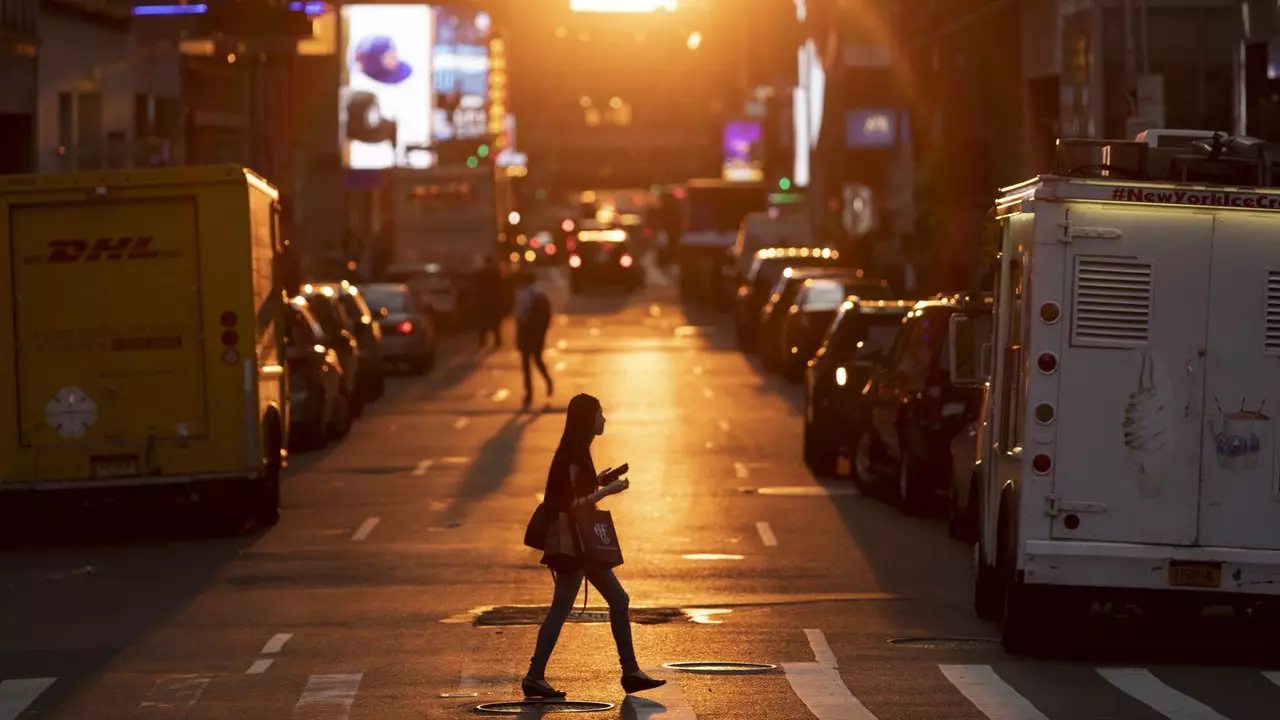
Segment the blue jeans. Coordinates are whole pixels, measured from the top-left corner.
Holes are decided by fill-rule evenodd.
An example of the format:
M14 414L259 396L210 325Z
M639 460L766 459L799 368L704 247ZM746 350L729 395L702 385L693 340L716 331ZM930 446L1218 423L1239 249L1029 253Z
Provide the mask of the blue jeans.
M611 569L598 570L581 570L556 574L554 594L550 608L540 628L528 675L531 679L540 680L544 678L546 667L564 624L573 607L576 596L584 578L589 581L605 599L609 608L611 630L617 647L623 675L639 671L633 646L629 614L629 597Z

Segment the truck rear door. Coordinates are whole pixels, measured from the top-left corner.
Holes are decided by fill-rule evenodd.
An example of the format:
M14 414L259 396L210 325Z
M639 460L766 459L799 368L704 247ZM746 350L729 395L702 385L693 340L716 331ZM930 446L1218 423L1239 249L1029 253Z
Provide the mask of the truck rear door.
M1272 213L1221 212L1216 221L1211 269L1207 352L1194 366L1205 377L1205 418L1201 443L1202 448L1199 541L1202 545L1260 549L1280 549L1280 472L1276 459L1276 424L1268 417L1280 408L1280 247L1274 242L1280 218Z
M71 446L145 443L149 439L198 438L207 435L201 318L201 299L195 199L109 200L71 205L32 205L14 208L11 214L14 260L21 444L62 453Z
M1204 376L1199 357L1206 343L1214 219L1210 214L1140 206L1124 207L1079 204L1067 209L1070 238L1064 238L1063 317L1056 418L1051 425L1030 427L1026 453L1035 453L1037 440L1057 436L1051 492L1067 509L1053 517L1053 538L1181 545L1195 544L1200 496L1200 439L1204 402ZM1036 356L1030 358L1032 397L1043 375ZM1039 307L1026 313L1030 322L1042 322Z

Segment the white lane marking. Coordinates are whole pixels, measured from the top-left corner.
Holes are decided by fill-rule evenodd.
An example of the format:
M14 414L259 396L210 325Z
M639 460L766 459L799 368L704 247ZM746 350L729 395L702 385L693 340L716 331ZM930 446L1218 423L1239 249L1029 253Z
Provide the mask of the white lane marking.
M352 536L350 540L358 542L364 541L378 524L381 518L375 517L369 517L362 523Z
M538 503L540 504L544 502L544 494L542 493L537 493L536 492L535 497L536 498Z
M1280 686L1280 671L1263 671L1262 675L1276 685Z
M511 395L510 391L506 388L502 388L497 391L492 395L491 399L496 402L501 402L507 399Z
M456 430L461 430L467 427L470 423L470 419L466 417L459 417L455 422L453 426Z
M659 717L663 720L698 720L697 714L683 695L677 678L669 678L666 685L647 692L645 696L628 696L625 702L626 708L623 712L623 717L638 720L649 720ZM643 672L654 677L660 677L663 673L663 668L645 668ZM634 709L634 715L629 711Z
M724 432L730 432L731 426L729 422L725 420L719 420L718 423L719 428Z
M563 372L567 369L567 362L562 360L558 362L554 365L553 370L558 373Z
M334 712L324 714L326 718L337 720L345 720L349 715L362 679L362 673L355 674L343 674L311 675L304 691L295 708L295 715L304 708L318 706L330 706Z
M0 682L0 720L14 720L49 687L55 682L58 678L30 678L26 679L10 679Z
M710 387L705 387L701 389L703 394L708 400L714 397L714 392Z
M746 463L740 462L734 462L733 464L736 476L739 479L746 479L749 475L749 469Z
M976 708L992 720L1048 720L1047 716L1043 714L995 673L990 665L938 665L941 672Z
M280 652L285 644L294 636L290 633L278 633L269 639L262 649L260 654L276 654Z
M843 682L837 669L833 667L825 667L817 663L783 663L783 669L794 693L798 696L817 720L877 720L875 716L854 696Z
M818 629L805 629L804 631L814 654L816 662L825 667L836 668L838 665L836 658L827 641L823 632Z
M272 659L257 659L244 674L251 675L263 674L271 665L275 661Z
M418 462L412 473L413 476L422 476L426 475L428 471L434 463L434 459L425 459Z
M1105 679L1117 688L1172 720L1228 720L1227 718L1195 699L1178 691L1164 683L1147 670L1127 668L1098 668L1097 672Z
M778 541L769 523L765 521L758 521L755 525L764 545L770 547L778 547Z
M210 678L191 675L181 675L158 680L139 707L135 715L135 720L178 720L187 716L209 682Z

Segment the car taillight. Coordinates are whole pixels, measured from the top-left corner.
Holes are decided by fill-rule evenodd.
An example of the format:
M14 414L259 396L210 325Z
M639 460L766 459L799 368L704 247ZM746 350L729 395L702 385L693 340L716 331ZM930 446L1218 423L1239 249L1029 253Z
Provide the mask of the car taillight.
M630 254L625 253L620 257L619 262L622 267L626 268L631 266L633 262L632 258Z
M551 256L556 255L557 248L555 244L549 244L545 246L544 251L546 255Z
M412 321L402 321L396 325L396 332L403 335L411 334L414 328Z
M569 265L574 268L578 268L582 265L582 261L579 255L574 254L569 256Z

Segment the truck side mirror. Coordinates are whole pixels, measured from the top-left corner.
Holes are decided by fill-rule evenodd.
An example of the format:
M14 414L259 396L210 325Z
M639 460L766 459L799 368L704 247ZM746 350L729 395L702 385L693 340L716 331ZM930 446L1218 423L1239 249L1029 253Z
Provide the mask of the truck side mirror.
M950 364L950 379L953 386L979 386L985 383L988 376L984 371L985 367L990 365L991 344L976 337L977 323L971 318L957 312L951 316L949 321L948 348Z

